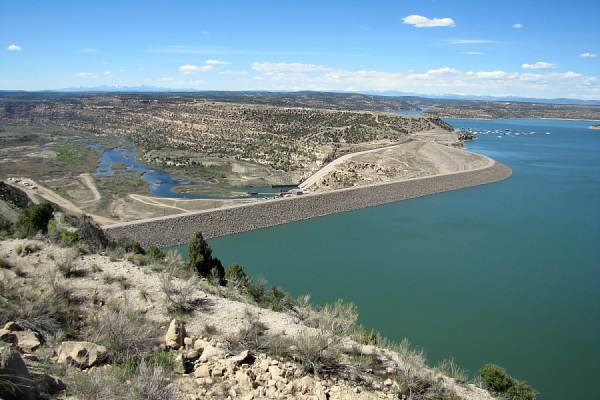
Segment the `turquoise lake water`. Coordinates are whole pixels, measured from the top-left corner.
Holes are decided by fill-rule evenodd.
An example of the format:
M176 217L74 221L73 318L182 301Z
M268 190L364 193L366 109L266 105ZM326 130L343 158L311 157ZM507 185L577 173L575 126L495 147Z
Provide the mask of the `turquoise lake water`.
M513 168L513 177L501 182L209 240L214 253L226 265L237 261L255 278L261 276L296 296L310 292L314 303L322 304L342 298L358 305L361 323L398 342L405 337L425 351L429 364L434 365L441 359L452 357L473 375L487 362L499 364L515 377L526 380L541 393L538 399L593 399L598 397L597 380L600 370L600 131L586 129L593 121L520 120L476 121L470 120L446 120L454 126L478 131L496 129L514 135L478 134L478 140L468 144L468 149L489 156Z

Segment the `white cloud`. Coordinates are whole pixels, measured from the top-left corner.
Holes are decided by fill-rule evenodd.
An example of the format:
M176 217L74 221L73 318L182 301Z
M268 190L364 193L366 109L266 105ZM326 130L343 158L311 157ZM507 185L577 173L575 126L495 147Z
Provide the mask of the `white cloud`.
M431 19L423 16L417 15L409 15L409 16L402 18L404 24L413 25L418 28L427 27L453 27L456 25L453 19L449 18L435 18Z
M91 78L95 78L97 75L96 73L90 72L80 72L75 75L79 77Z
M522 67L524 69L545 69L558 68L558 65L552 63L544 62L537 62L534 64L523 64Z
M268 88L272 90L346 90L350 88L356 91L386 91L391 90L429 94L467 93L474 95L487 95L502 96L511 95L552 98L569 96L574 92L578 98L600 98L600 78L593 76L588 76L573 72L560 73L545 71L535 72L514 72L497 70L487 71L463 71L449 67L431 69L424 72L414 71L386 72L371 70L350 71L320 65L296 63L253 63L252 81L260 83L261 88Z
M218 74L223 75L247 75L248 73L248 71L243 71L245 70L239 71L234 71L229 70L225 71L222 71L218 72Z
M252 69L269 74L271 73L290 72L306 72L327 71L332 69L322 66L310 64L296 63L252 63Z
M517 23L513 25L513 28L519 29L523 27L524 26L520 23Z
M17 45L16 45L12 44L14 45L9 45L7 48L7 50L12 51L20 51L21 49L21 47Z
M231 63L229 62L217 60L206 60L205 64L210 65L228 65Z
M482 71L476 73L476 76L485 79L500 79L504 78L508 75L506 72L502 71Z
M198 72L207 71L211 70L213 68L211 65L207 65L200 67L192 65L184 65L179 68L180 71L185 74L190 74Z
M563 74L565 78L578 78L584 76L581 74L570 71L566 72L568 73Z
M485 40L465 39L460 39L458 40L451 40L449 41L453 44L474 44L491 43L495 43L489 40Z
M598 56L597 54L593 53L585 52L587 53L584 53L580 54L580 57L585 58L594 58Z
M111 77L112 75L111 71L107 70L104 72L104 75Z

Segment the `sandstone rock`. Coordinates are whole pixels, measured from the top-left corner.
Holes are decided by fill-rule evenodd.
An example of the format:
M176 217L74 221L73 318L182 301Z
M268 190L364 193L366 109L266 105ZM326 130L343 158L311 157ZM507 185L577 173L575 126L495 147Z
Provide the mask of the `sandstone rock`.
M183 346L186 335L186 332L184 324L176 319L173 319L170 324L165 337L165 342L166 346L173 349L177 349Z
M184 340L184 344L187 348L188 347L192 346L194 342L192 338L190 337L185 337Z
M197 378L206 378L210 376L210 369L208 365L204 364L205 365L201 365L197 366L194 372L194 376Z
M210 345L205 347L200 357L200 361L203 362L209 361L210 359L223 357L225 355L225 351L223 349L212 346L211 347Z
M282 389L282 393L285 395L290 395L294 393L295 393L295 387L294 382L290 382Z
M17 342L17 336L15 332L5 329L0 329L0 341L8 343L16 344Z
M389 378L385 380L383 384L388 387L392 386L394 382L390 379Z
M222 377L223 375L223 369L221 367L217 367L213 369L211 374L213 378L214 377Z
M191 349L184 352L184 358L187 360L195 360L199 358L200 356L199 351L195 349Z
M33 400L37 398L37 392L30 374L20 354L9 349L3 349L0 355L0 375L4 384L0 385L0 398L4 400Z
M276 365L273 365L269 366L268 371L271 375L271 379L275 380L276 381L281 381L286 382L286 379L282 376L284 371L283 371Z
M266 391L266 396L271 397L269 398L274 398L277 392L277 388L274 386L270 386L272 387L268 387Z
M253 384L251 377L244 372L242 371L237 371L235 375L236 382L242 387L246 389L248 389L252 388Z
M319 382L315 382L314 391L315 397L316 395L317 400L327 400L327 396L324 389L323 385Z
M265 359L261 361L259 365L259 368L266 372L268 371L270 365L270 361L267 359Z
M301 389L304 394L313 390L315 385L315 380L311 377L307 375L300 379Z
M230 358L231 361L237 366L239 366L243 364L253 364L256 358L247 350L246 350L244 351L243 351L237 355Z
M196 340L193 345L194 349L199 350L200 350L210 345L211 344L207 341L201 338L200 338Z
M23 331L16 331L15 334L17 338L17 346L22 352L27 353L31 353L38 349L41 344L40 341L35 333L27 330Z
M79 368L83 369L98 365L107 359L108 355L107 349L103 346L97 345L95 343L87 342L65 341L59 347L57 351L58 355L58 362L69 363Z
M174 358L173 369L174 372L180 374L185 374L186 372L186 363L184 357L182 353L178 353Z
M5 323L4 329L11 331L23 331L24 329L21 325L16 322L12 321Z

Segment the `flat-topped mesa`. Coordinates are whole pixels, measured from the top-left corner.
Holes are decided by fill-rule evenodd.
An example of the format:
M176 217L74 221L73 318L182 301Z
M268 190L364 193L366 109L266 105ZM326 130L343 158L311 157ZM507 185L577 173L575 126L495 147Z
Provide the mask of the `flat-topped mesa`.
M174 216L149 219L103 227L106 233L114 239L126 236L135 240L145 247L155 244L161 247L165 247L187 243L196 231L202 231L206 239L228 235L338 213L464 188L495 182L508 178L512 173L511 169L501 163L493 162L488 167L448 174L338 190L256 203Z

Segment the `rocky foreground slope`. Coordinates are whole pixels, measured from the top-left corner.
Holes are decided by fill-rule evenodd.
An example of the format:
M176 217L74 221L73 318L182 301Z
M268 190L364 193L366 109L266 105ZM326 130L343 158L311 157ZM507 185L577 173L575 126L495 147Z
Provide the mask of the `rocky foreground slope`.
M452 362L439 370L427 368L422 353L411 348L407 342L393 346L374 333L369 334L356 327L356 309L343 301L316 311L305 299L291 300L276 289L266 290L263 283L242 282L231 279L227 287L213 285L188 272L180 258L170 255L160 261L137 254L118 251L102 254L85 254L85 246L61 247L41 238L37 240L10 239L0 242L0 320L1 354L0 387L2 398L119 399L203 399L207 398L274 399L492 399L489 393L463 381ZM449 378L444 372L459 379Z

